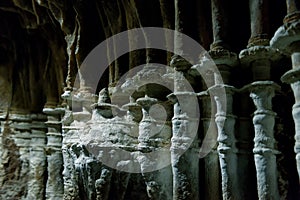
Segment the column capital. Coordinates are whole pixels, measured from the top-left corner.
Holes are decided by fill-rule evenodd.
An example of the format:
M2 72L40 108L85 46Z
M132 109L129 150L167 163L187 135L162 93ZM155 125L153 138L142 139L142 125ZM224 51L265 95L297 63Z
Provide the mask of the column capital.
M282 58L282 54L281 53L278 49L268 46L254 46L250 47L241 51L239 55L239 59L240 59L242 65L246 67L250 67L254 61L260 60L264 59L263 60L274 62L279 60Z
M292 54L295 50L295 49L299 48L299 45L292 45L300 41L300 20L299 20L297 21L296 21L287 26L284 25L278 28L270 42L270 46L274 48L279 49L286 54Z

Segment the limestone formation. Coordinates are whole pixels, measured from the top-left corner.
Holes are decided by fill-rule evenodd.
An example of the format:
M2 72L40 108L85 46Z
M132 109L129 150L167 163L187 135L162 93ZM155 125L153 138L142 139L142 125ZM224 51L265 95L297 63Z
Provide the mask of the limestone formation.
M299 19L300 19L299 15L300 9L298 1L287 1L287 14L284 19L284 25L279 28L276 32L274 36L271 41L271 45L278 48L287 54L291 56L292 64L292 69L285 73L281 78L282 81L291 85L295 98L295 102L292 113L293 115L295 126L295 141L296 141L294 149L296 156L297 167L299 179L300 181L300 159L299 152L300 154L299 145L299 117L298 119L299 113L299 40Z
M273 1L267 0L232 1L226 0L153 0L149 1L135 0L1 0L0 6L0 199L48 200L126 200L131 199L176 200L221 199L239 200L300 199L300 0Z

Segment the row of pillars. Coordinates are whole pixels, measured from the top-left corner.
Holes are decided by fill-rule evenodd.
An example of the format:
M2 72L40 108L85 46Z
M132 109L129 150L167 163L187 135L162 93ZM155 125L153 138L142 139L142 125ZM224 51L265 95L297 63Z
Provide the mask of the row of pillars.
M249 93L256 108L253 118L253 122L255 134L253 150L257 177L257 189L259 199L279 199L278 185L277 181L276 154L278 154L274 147L275 142L274 135L274 126L276 113L272 111L272 98L280 88L277 84L271 81L271 65L280 59L282 53L287 53L291 55L293 68L282 76L282 81L291 85L295 95L296 102L293 108L293 114L296 131L295 135L296 143L295 148L297 165L299 176L300 174L300 110L300 96L299 92L300 78L299 22L300 18L299 12L300 10L299 3L295 0L287 0L287 15L284 19L284 24L276 33L270 42L268 38L268 25L265 20L268 16L268 1L264 0L256 0L250 1L251 35L247 48L237 55L229 50L228 44L226 44L228 24L226 20L228 15L224 5L226 2L219 0L212 0L213 37L214 41L211 47L210 54L221 72L224 84L220 85L216 82L217 86L209 88L208 91L214 94L218 94L218 90L225 89L227 100L226 104L227 110L223 110L224 106L221 98L216 95L214 100L216 104L216 114L215 119L218 136L218 145L215 149L217 153L218 157L209 155L206 159L207 163L206 169L212 169L206 174L213 172L216 179L218 175L211 167L215 163L219 163L221 171L222 191L223 199L244 199L245 194L241 194L240 185L237 175L237 152L234 125L236 122L236 117L232 112L232 102L233 94L238 90L229 84L229 77L231 69L239 64L238 56L242 66L251 68L254 82L244 87L239 91ZM198 188L199 184L196 180L197 174L188 170L194 169L197 164L194 159L189 162L191 168L182 168L187 160L191 158L189 154L184 154L178 159L174 159L172 164L173 178L173 198L178 199L198 198L196 191L185 192L181 191L182 181L193 182L193 188ZM185 29L184 17L187 10L183 9L180 5L185 3L181 0L175 0L175 29L184 33ZM180 39L175 37L175 48L181 49L185 42ZM174 116L173 123L177 125L184 121L178 112L178 117ZM210 117L206 115L207 119L203 118L205 126L209 127ZM178 69L176 73L183 74L188 70L181 66L182 71ZM214 180L212 177L208 182L210 186L215 185ZM185 91L175 91L173 95L181 95ZM217 193L206 198L210 199L215 198L218 194ZM175 145L176 137L176 133L172 137ZM176 145L170 150L176 152ZM205 96L203 92L200 96L205 99ZM174 108L174 115L176 115L176 110L179 110ZM172 157L177 157L174 153ZM219 188L217 186L209 188ZM174 129L173 134L177 132Z
M11 113L8 116L4 115L0 117L0 138L1 144L0 153L1 157L0 162L0 187L4 188L12 184L10 181L19 181L18 189L15 190L21 192L26 191L24 197L27 199L44 199L46 195L46 199L61 199L63 195L62 166L62 158L61 145L62 139L60 118L63 114L61 109L44 108L45 114Z
M257 189L259 199L280 199L279 195L277 179L276 155L279 152L274 149L275 140L274 137L274 126L276 113L272 111L272 99L277 91L281 90L279 86L271 80L271 67L272 63L277 61L281 58L282 54L291 54L293 69L282 76L282 81L290 84L294 92L296 102L293 108L293 114L296 132L295 137L296 142L295 147L297 165L299 177L300 177L300 158L299 154L300 150L300 105L299 86L300 80L299 27L300 19L299 15L300 11L300 3L296 0L286 0L287 14L284 20L284 25L279 28L270 42L268 34L268 12L269 2L266 0L255 0L249 1L251 24L251 36L248 43L247 49L240 52L239 56L229 50L229 46L226 42L228 38L228 10L225 9L227 1L216 0L212 0L212 9L213 35L214 41L211 47L210 54L220 70L224 84L209 88L208 91L216 94L215 99L217 108L215 119L218 131L218 145L217 149L219 157L222 181L222 189L223 199L244 199L245 197L240 192L237 174L236 139L234 133L234 126L236 117L232 113L232 95L237 91L234 87L229 85L228 77L232 68L238 65L238 57L243 67L251 68L254 82L246 86L238 91L249 92L254 104L256 108L253 118L253 122L255 134L253 151L254 155L257 178ZM176 30L181 31L185 30L185 25L183 17L187 11L176 5ZM227 111L223 110L224 106L217 94L218 88L225 88L227 99ZM183 43L179 38L175 38L175 49L177 41L180 49ZM207 160L210 164L218 162L212 157L208 157ZM178 0L174 2L179 5L184 1Z

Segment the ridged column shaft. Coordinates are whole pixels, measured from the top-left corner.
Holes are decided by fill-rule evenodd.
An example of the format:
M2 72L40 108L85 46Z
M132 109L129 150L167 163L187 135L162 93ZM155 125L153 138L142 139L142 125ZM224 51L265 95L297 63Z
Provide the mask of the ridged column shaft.
M46 174L46 155L45 151L46 141L46 134L47 128L45 124L46 119L47 119L45 115L41 114L34 114L30 117L32 118L31 131L31 140L30 144L31 148L29 155L31 159L30 158L29 165L30 170L29 173L29 180L28 184L29 188L27 196L28 199L44 199L45 189L44 178Z
M251 85L250 91L250 95L257 109L254 113L253 122L255 131L254 146L253 150L255 162L257 178L258 196L260 200L279 199L279 194L277 180L277 174L276 155L274 155L278 152L274 149L275 138L274 140L274 133L275 115L277 114L272 111L272 99L275 94L275 90L278 86L272 82L268 81L264 81L260 82L256 82Z
M47 137L47 145L46 149L47 155L47 165L48 177L46 187L46 199L52 200L59 199L63 199L64 190L63 179L62 175L63 167L62 146L62 130L61 117L64 111L62 108L44 108L43 111L47 116L48 121L46 123L48 128Z
M226 85L217 85L209 90L213 92L217 107L217 111L215 120L217 125L218 131L218 151L221 171L222 179L222 187L223 199L241 199L239 192L240 192L239 187L237 176L237 159L235 141L236 143L235 134L235 126L236 116L233 115L232 110L233 98L234 88L230 86ZM226 94L222 95L223 91L221 90L225 90Z
M300 92L299 94L300 88L300 81L298 81L296 82L291 84L291 86L293 90L296 101L293 107L293 108L292 112L295 125L295 145L294 150L296 154L297 172L298 170L299 180L300 183L300 97Z
M295 125L295 143L294 150L296 154L297 172L298 170L299 180L300 183L300 52L296 52L292 54L292 65L293 69L285 73L282 77L282 81L286 83L290 83L294 94L295 99L295 103L292 110L292 113Z
M214 145L210 152L205 152L208 153L204 158L205 176L204 178L205 180L205 199L210 200L221 199L221 193L220 167L218 155L217 148L216 138L211 138L207 137L208 139L202 142L202 147ZM205 133L204 137L211 133L208 132L210 126L213 126L214 133L217 133L217 128L213 118L211 118L216 112L212 105L214 102L210 95L206 92L199 93L199 96L202 106L201 119L203 128L203 132ZM205 144L206 141L209 144Z
M172 119L172 135L170 151L171 149L171 159L173 175L173 199L199 199L199 162L197 150L199 143L197 134L198 122L199 124L197 115L199 111L197 108L198 104L196 94L184 84L185 79L185 69L190 69L190 64L186 62L177 63L175 58L172 66L176 69L174 72L174 92L168 96L174 103L174 115Z
M300 19L300 2L297 0L286 0L287 10L287 14L283 20L284 25L280 26L274 35L270 43L273 47L277 48L290 55L291 55L292 65L292 69L287 72L281 77L281 81L285 83L291 84L292 89L294 93L295 98L295 102L292 113L294 119L295 127L295 139L296 141L294 149L296 156L297 169L299 178L299 183L300 181L300 129L299 125L300 115L300 107L299 109L300 101L300 95L299 91L300 87L299 85L300 77L300 58L299 37L300 31L299 27Z
M142 119L139 123L139 138L138 136L139 143L138 147L141 152L139 157L139 161L141 168L142 176L144 177L147 188L148 197L152 200L168 199L172 199L172 173L171 169L168 164L171 163L169 149L165 149L163 144L169 143L171 135L171 129L170 122L166 121L160 121L159 116L163 113L157 113L154 107L160 103L157 98L151 98L145 95L145 97L137 99L137 103L142 107L142 111L143 115ZM158 158L152 156L154 151L160 152ZM164 165L165 162L167 162L167 166L163 168L158 167Z

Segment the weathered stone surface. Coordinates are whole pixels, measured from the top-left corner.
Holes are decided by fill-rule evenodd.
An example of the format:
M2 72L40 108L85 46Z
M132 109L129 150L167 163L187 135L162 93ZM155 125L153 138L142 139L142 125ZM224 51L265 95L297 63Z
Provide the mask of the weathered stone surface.
M300 115L299 73L300 7L299 0L274 1L262 0L240 1L155 0L151 1L131 0L31 0L1 0L0 6L0 199L67 199L71 200L102 199L111 200L118 199L212 199L299 199L300 150L299 145ZM196 50L181 34L170 35L166 33L152 38L147 31L138 36L129 36L121 44L114 41L98 57L100 63L108 63L105 69L96 69L91 74L85 58L99 43L123 31L142 27L161 27L173 29L187 35L206 48L209 52ZM157 38L162 39L161 46L167 46L168 51L151 48L132 50L139 46L139 42L150 44ZM283 88L278 96L274 91L273 83L277 83ZM256 108L254 114L250 103L249 92ZM124 55L117 57L122 48L129 49ZM246 90L233 89L248 86ZM290 65L292 60L292 69L288 71ZM168 64L172 68L163 68Z

